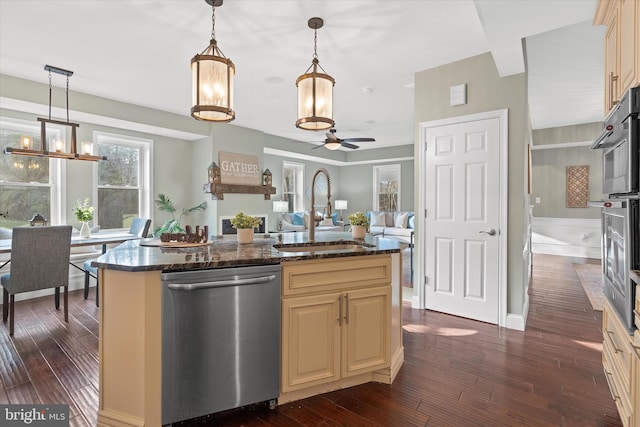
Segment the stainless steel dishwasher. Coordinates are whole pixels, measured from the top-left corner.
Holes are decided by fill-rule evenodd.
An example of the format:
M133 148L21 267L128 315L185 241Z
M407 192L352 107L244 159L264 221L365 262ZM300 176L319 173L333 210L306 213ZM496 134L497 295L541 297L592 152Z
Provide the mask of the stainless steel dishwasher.
M272 408L279 394L280 366L280 265L267 265L162 273L162 421L164 425L254 403L270 401Z

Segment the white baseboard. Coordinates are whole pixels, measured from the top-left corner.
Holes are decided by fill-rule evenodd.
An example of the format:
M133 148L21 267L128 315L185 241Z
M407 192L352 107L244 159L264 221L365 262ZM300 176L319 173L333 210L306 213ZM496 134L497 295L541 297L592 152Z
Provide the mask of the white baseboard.
M536 254L542 254L562 256L601 259L601 248L593 248L571 245L554 245L538 244L534 243L532 246L532 252Z

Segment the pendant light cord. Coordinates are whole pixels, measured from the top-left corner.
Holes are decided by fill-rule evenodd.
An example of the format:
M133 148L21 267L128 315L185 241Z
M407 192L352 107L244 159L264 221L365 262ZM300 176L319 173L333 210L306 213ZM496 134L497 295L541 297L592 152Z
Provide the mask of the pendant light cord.
M48 74L49 86L49 102L48 119L51 120L52 102L52 77L51 72L50 70ZM66 117L68 123L69 121L69 76L67 73L66 78Z
M314 29L314 51L313 58L316 59L318 58L317 51L317 29Z
M216 39L215 32L215 7L212 3L212 24L211 39L214 40Z
M49 84L49 110L48 119L51 120L51 114L52 94L52 79L51 72L50 70L48 74Z

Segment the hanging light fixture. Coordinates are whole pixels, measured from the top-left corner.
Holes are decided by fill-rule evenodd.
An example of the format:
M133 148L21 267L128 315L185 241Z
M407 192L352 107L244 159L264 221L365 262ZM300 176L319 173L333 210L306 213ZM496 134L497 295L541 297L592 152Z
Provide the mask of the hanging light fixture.
M317 52L317 29L322 28L323 24L323 19L318 17L314 17L308 20L308 26L314 30L314 52L311 66L296 80L296 85L298 89L298 118L296 122L296 127L306 130L311 130L316 131L325 130L333 127L335 123L333 119L333 88L335 81L319 64ZM322 71L318 73L318 68Z
M215 35L215 8L222 5L223 0L205 0L212 8L212 28L210 44L202 53L196 55L191 59L192 81L192 103L191 114L195 119L216 122L229 122L235 119L235 113L233 109L233 94L235 67L231 60L226 58L218 46Z
M21 138L20 148L10 147L6 147L4 151L16 155L46 157L50 158L73 159L92 161L107 160L106 156L94 156L91 152L91 143L82 143L82 152L78 153L77 149L76 130L80 125L69 121L69 77L73 75L72 71L49 65L45 65L44 69L49 73L48 77L49 81L49 93L48 118L37 118L41 125L40 136L40 145L39 150L35 148L31 137L26 136ZM52 105L52 73L59 74L66 76L66 121L52 119L51 115ZM69 145L69 151L66 151L67 146L66 141L59 139L49 141L47 138L47 124L62 126L67 126L71 128L71 133Z

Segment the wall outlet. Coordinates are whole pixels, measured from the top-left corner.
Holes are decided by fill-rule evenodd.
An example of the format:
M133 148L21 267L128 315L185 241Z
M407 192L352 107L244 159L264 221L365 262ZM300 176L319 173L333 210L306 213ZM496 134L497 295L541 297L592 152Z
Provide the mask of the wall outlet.
M535 199L535 203L538 204L542 203L541 202L541 198L540 197L536 197Z

